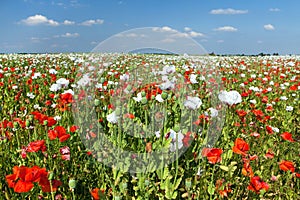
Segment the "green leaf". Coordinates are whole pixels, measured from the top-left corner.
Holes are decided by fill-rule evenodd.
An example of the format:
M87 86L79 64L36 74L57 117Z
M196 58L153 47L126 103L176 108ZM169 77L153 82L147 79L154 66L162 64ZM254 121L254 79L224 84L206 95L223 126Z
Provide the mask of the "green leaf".
M227 172L229 171L229 167L222 165L218 166L223 170Z
M208 193L211 195L213 195L215 191L215 187L211 182L208 187Z

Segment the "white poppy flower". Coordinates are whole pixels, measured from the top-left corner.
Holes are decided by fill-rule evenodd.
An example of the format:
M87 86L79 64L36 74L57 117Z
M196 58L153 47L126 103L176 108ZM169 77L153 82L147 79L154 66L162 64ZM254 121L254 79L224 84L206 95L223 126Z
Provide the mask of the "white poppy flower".
M286 111L293 111L293 107L291 106L286 106Z
M174 130L171 129L170 132L170 136L168 137L172 138L172 143L170 145L170 150L171 152L175 152L176 150L177 144L177 140L178 142L178 149L181 149L183 147L183 143L182 141L184 137L184 136L181 132L180 130L177 134Z
M68 86L69 82L70 81L64 78L61 78L57 80L56 83L62 86L66 86L64 87Z
M27 93L27 97L31 98L29 99L34 99L35 97L36 96L32 93Z
M210 116L213 117L217 117L218 115L218 110L214 108L210 107L212 108L207 109L210 111Z
M286 96L282 96L281 95L280 100L285 101L288 99Z
M251 104L256 104L258 102L254 99L249 101Z
M83 77L76 83L81 86L86 86L91 80L88 75L89 74L87 74L83 75Z
M161 94L157 94L159 95L156 95L155 99L159 102L160 102L160 103L164 101L162 97L161 98Z
M241 95L236 91L234 90L232 91L228 91L230 92L225 91L221 91L218 96L219 100L230 105L230 106L236 104L241 103L242 101Z
M194 110L198 108L202 105L202 102L200 98L196 97L187 96L187 97L184 103L184 106L193 110Z
M54 69L49 69L49 74L57 74L57 71Z
M191 74L190 77L190 82L193 84L195 84L199 82L196 80L197 76L196 74Z
M129 79L129 75L127 74L122 74L124 75L120 75L120 80L124 81L128 81Z
M65 90L62 94L70 93L70 94L74 95L74 93L72 89L68 89L70 90Z
M169 66L167 65L165 66L164 66L162 71L159 72L159 74L163 75L170 74L176 72L176 70L175 66L171 65L173 66Z
M116 115L115 111L110 114L106 116L108 117L106 117L108 121L109 122L115 124L118 122L119 116Z
M137 97L133 97L133 98L136 102L140 102L142 99L142 95L140 91L137 95Z
M61 89L61 85L55 83L51 85L50 90L50 91L55 92Z

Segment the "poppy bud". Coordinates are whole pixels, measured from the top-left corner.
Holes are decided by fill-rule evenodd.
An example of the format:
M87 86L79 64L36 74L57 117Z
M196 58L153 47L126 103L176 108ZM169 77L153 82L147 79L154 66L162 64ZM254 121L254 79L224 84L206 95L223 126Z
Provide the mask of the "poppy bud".
M69 180L69 185L70 189L75 189L76 187L76 180L72 179Z
M101 105L100 104L100 100L99 99L95 99L94 101L94 105L97 106Z
M126 89L128 90L126 91L131 91L132 90L132 86L130 85L128 85Z
M146 104L147 102L147 98L143 97L141 100L141 102L142 104Z
M186 188L191 188L191 180L187 179L186 181L185 179L185 184Z
M168 97L168 93L164 92L163 91L161 95L162 99L166 100Z
M145 97L146 96L146 92L144 91L142 91L141 94L142 97Z
M145 185L148 186L149 186L150 183L149 180L145 180Z
M100 84L101 82L102 84L105 82L105 78L102 77L100 80Z
M48 179L49 180L53 180L54 176L54 173L53 172L49 172Z
M27 128L28 127L30 126L30 121L28 120L27 119L25 123Z

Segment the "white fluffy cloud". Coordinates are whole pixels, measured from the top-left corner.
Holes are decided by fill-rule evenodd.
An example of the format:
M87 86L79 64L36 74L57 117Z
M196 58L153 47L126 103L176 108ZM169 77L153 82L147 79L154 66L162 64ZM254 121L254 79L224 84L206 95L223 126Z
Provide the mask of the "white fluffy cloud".
M37 25L43 25L41 24L53 26L58 26L59 24L58 22L51 19L49 19L46 17L42 15L38 14L37 14L33 16L29 16L28 18L21 20L21 24L22 22L23 24L32 26Z
M236 32L238 29L234 27L230 26L222 26L224 27L219 27L213 30L217 31L232 32Z
M63 24L66 25L74 25L76 23L74 21L64 20Z
M197 32L193 31L190 31L189 33L190 37L203 37L206 36L202 33Z
M275 30L275 27L271 24L266 24L265 26L264 24L264 29L267 30Z
M69 32L66 33L62 35L61 36L61 37L70 38L75 38L80 36L79 33L67 33Z
M269 11L272 12L279 12L281 10L278 8L270 8Z
M180 38L195 37L204 37L205 35L203 33L192 31L192 29L188 27L185 27L184 30L186 32L180 32L170 27L166 26L162 27L154 27L152 30L155 32L162 32L171 33L170 37L176 38Z
M187 27L186 28L185 26L184 31L188 31L186 32L193 30L191 28Z
M80 25L86 26L90 26L99 24L103 24L104 22L104 20L100 19L94 19L96 20L92 19L91 20L87 20L81 23Z
M230 8L226 9L215 9L210 11L210 14L222 14L229 15L240 14L244 14L248 13L248 10L237 10Z
M170 28L172 27L164 26L162 27L154 27L152 30L155 32L166 32L175 33L179 31L175 31L177 30Z

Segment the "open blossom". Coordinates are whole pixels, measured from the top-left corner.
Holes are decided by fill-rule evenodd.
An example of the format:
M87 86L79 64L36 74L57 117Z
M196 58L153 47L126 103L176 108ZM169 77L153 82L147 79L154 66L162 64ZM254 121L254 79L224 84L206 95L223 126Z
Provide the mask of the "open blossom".
M285 132L280 135L284 140L286 140L291 142L295 142L294 141L292 137L292 134L288 132Z
M293 107L291 106L286 106L286 111L293 111Z
M115 111L110 114L106 116L108 117L106 117L108 121L109 122L115 124L118 122L119 116L117 116L116 111Z
M50 91L55 92L61 89L61 85L59 84L55 84L57 83L53 84L52 84L50 88Z
M193 110L194 110L198 108L202 105L202 102L200 98L196 97L187 96L187 97L184 103L184 106Z
M191 74L190 77L190 81L193 85L194 84L198 83L197 79L197 75L195 74Z
M137 95L137 97L133 97L133 98L136 102L140 102L141 101L143 97L142 98L142 94L140 91Z
M31 98L29 99L34 99L35 97L36 96L32 93L27 93L27 97Z
M60 86L67 87L69 84L69 80L68 80L64 78L61 78L57 80L56 83L57 84L62 85Z
M167 138L171 138L172 140L171 144L170 145L170 151L172 152L176 151L177 148L180 149L183 147L183 143L184 135L180 132L182 131L175 132L175 131L171 129L169 134L167 134ZM178 147L177 145L178 142Z
M284 171L289 171L293 172L295 171L295 167L293 162L291 161L284 160L279 163L279 168Z
M219 148L203 148L202 152L202 156L207 158L208 162L212 164L217 164L215 163L221 162L221 155L223 152L223 150Z
M38 183L41 187L43 192L52 192L56 191L58 187L63 184L60 181L56 180L51 180L51 185L49 180L48 179L48 173L45 168L41 168L37 166L30 167L22 166L14 166L13 169L13 174L8 175L6 176L6 180L8 184L9 187L14 189L15 192L20 193L29 192L34 187L34 183Z
M232 91L228 91L230 92L225 91L221 91L218 96L219 100L225 103L226 103L231 106L235 104L241 103L242 101L241 95L236 91L234 90Z
M281 95L280 100L285 101L288 99L286 96L282 96Z
M70 160L70 148L67 146L60 148L60 151L62 160Z
M248 153L246 152L249 151L250 147L249 149L249 144L242 139L241 138L237 138L234 143L233 150L234 153L240 154L244 156Z
M218 115L218 110L214 108L210 107L212 108L208 108L208 111L210 112L205 112L205 115L208 116L213 117L217 117Z
M155 99L159 102L163 102L164 101L162 97L161 98L161 94L157 94L159 95L156 95Z
M260 193L260 190L265 190L266 192L269 188L269 186L266 182L262 181L262 180L259 176L255 176L251 178L250 181L250 186L249 184L248 189L253 191L258 194Z
M159 74L164 75L170 74L176 72L176 70L175 66L171 65L173 66L169 66L167 65L163 67L163 70L159 72Z

